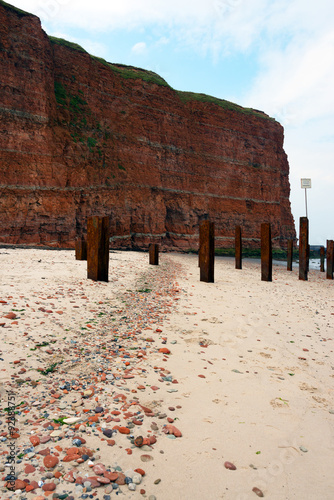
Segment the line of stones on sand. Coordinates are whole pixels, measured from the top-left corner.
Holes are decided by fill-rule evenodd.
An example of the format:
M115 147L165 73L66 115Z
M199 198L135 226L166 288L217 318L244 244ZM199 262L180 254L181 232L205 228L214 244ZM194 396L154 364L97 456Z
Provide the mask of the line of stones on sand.
M119 439L123 436L121 443L127 454L132 454L134 449L139 448L144 452L150 452L156 440L162 432L173 438L179 437L181 433L172 425L174 418L168 417L167 413L150 408L142 407L138 398L135 394L150 389L154 392L159 390L158 386L147 387L139 382L134 390L126 387L127 382L139 375L144 378L146 370L137 369L137 365L151 353L159 352L163 361L168 359L170 352L169 348L152 349L153 342L159 339L164 344L167 340L162 336L162 328L153 329L153 324L162 324L164 318L171 312L173 305L173 298L177 299L178 289L170 282L171 270L162 270L161 279L155 280L151 290L154 307L150 303L150 293L125 292L124 297L131 315L123 319L117 327L113 324L104 326L95 337L92 329L85 347L86 364L95 370L85 377L78 374L70 381L58 376L58 372L49 374L47 383L52 387L50 404L45 403L49 389L32 401L31 410L27 409L29 405L27 400L20 408L20 413L31 411L31 417L26 421L26 425L39 424L30 438L36 441L20 445L18 451L24 453L22 462L36 460L36 467L30 463L26 465L27 475L34 472L30 465L45 479L37 481L37 486L43 489L44 495L48 495L48 491L53 492L66 482L76 484L75 494L82 490L83 496L92 488L109 483L106 489L107 494L113 488L121 486L123 482L128 482L128 489L135 488L135 482L130 480L134 471L125 471L128 475L124 474L118 465L105 470L102 475L96 472L99 458L95 451L86 446L87 430L105 440L103 445L112 446L119 444ZM93 468L94 476L81 484L80 473L75 479L73 470L66 467L74 463L77 468L81 463L86 464ZM163 422L162 426L153 421L146 437L140 435L136 437L132 432L144 424L145 417L154 417ZM177 382L166 368L154 365L153 370L158 374L160 383L172 384ZM67 424L62 425L49 419L51 412L58 409L61 415L80 420L72 423L67 419ZM106 387L112 388L111 401L106 408L100 406L100 393L105 391ZM43 464L45 470L40 469L41 465L36 457L46 455L51 465L57 459L61 465L55 464L56 470ZM69 343L71 357L79 354L75 352L80 348L79 342L72 339ZM108 372L103 365L121 359L123 365ZM75 392L81 394L71 403L71 411L66 411L69 396ZM132 346L141 340L146 344L137 348L134 355ZM36 484L32 481L24 486L34 492ZM119 474L115 480L106 477L106 472ZM42 445L50 442L54 445L52 449L41 449ZM142 461L149 460L153 457L147 453L140 456ZM84 418L75 416L83 405ZM18 479L15 488L23 487L22 480ZM143 336L143 330L151 330L151 335ZM128 339L132 348L126 348L125 343ZM44 410L42 416L32 413ZM111 340L106 341L110 333L113 335ZM68 430L63 431L63 427L69 425ZM173 411L177 408L169 407L169 411ZM150 278L146 277L145 281L149 282ZM166 289L164 294L163 285Z

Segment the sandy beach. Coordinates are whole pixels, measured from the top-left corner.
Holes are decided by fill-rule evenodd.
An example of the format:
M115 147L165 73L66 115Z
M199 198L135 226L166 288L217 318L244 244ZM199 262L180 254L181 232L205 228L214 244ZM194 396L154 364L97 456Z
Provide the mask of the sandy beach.
M86 262L75 260L73 251L1 248L0 253L1 277L0 300L0 389L1 397L0 442L0 499L91 498L106 500L114 498L161 500L251 500L261 496L274 500L334 499L334 282L318 271L310 270L308 282L298 281L298 269L288 272L281 266L273 266L273 283L261 282L260 263L247 260L241 270L234 270L234 258L215 258L215 284L200 283L197 255L160 254L160 266L148 266L148 253L110 252L109 283L87 281Z

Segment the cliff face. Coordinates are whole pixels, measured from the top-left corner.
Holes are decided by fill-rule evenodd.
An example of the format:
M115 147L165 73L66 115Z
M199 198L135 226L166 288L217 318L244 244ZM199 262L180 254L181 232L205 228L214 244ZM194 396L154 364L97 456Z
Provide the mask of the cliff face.
M39 18L14 9L0 1L0 190L0 243L21 243L68 247L73 246L76 235L86 231L86 218L90 215L106 215L110 216L111 247L143 248L150 242L160 242L163 248L177 249L196 248L198 240L198 222L208 216L216 223L217 246L227 247L233 244L235 224L242 224L245 243L249 246L259 245L260 222L271 222L274 241L278 247L295 234L289 199L289 166L283 147L283 127L263 113L244 109L235 105L203 96L175 92L158 75L133 68L111 65L88 54L82 49L48 37L41 28Z

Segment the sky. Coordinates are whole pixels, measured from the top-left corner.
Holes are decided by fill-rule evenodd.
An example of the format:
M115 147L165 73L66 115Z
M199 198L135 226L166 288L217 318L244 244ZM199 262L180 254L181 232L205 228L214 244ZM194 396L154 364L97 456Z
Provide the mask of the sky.
M320 0L313 2L305 0L67 0L6 0L11 4L40 17L43 28L48 34L78 43L90 53L114 63L121 63L144 68L159 73L174 89L203 93L234 102L243 106L261 110L273 117L284 126L284 148L290 164L291 205L297 232L299 227L299 218L306 215L305 190L301 188L301 178L311 178L312 186L307 192L307 200L311 245L326 245L326 239L334 239L334 0Z

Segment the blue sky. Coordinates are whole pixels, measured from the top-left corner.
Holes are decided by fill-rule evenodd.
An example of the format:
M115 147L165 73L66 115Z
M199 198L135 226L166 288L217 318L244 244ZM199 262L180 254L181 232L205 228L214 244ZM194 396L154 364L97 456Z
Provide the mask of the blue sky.
M157 72L175 89L205 93L264 111L278 120L285 128L285 148L290 164L291 202L297 231L300 217L305 215L304 191L300 186L301 177L312 178L312 188L307 191L311 244L325 244L327 239L334 239L333 213L334 214L334 3L330 0L319 0L315 3L304 0L167 0L94 0L13 0L9 3L39 16L46 33L79 43L89 52L113 62L137 66Z

